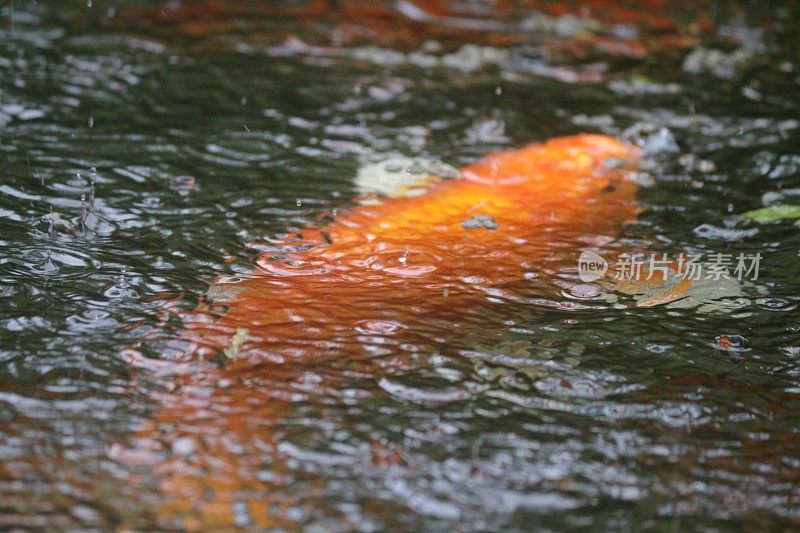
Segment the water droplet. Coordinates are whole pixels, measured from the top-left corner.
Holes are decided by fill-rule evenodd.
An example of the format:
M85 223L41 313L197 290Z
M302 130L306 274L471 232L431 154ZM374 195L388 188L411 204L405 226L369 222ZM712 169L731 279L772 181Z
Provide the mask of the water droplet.
M94 124L94 120L93 116L90 116L88 120L88 126L89 128L93 128Z
M79 226L82 232L86 230L86 221L88 216L88 212L86 204L86 195L82 193L81 198L81 213L80 215Z
M296 202L296 204L299 208L302 204L302 203L301 199L297 199Z
M502 87L498 86L495 89L495 94L498 96L502 95L503 90Z

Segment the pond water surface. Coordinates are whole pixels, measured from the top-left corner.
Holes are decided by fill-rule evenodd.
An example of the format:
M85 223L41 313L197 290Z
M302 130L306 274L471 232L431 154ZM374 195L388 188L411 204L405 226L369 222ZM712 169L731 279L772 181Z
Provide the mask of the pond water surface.
M497 530L543 528L675 529L798 526L800 522L800 279L800 228L791 220L757 223L740 214L774 204L800 204L800 11L792 3L732 2L460 2L451 10L419 2L285 2L94 2L53 3L13 0L0 9L0 528L42 529L356 529ZM642 147L638 219L606 248L678 254L762 254L758 279L724 286L698 284L690 298L653 308L578 280L576 243L552 237L559 260L546 272L534 264L512 300L497 295L401 334L404 346L384 342L397 332L381 321L367 328L365 348L307 361L270 361L232 375L224 358L185 362L180 356L186 324L218 296L219 280L250 275L260 254L281 236L323 224L360 202L359 169L391 156L419 157L462 167L491 152L581 132L612 134Z

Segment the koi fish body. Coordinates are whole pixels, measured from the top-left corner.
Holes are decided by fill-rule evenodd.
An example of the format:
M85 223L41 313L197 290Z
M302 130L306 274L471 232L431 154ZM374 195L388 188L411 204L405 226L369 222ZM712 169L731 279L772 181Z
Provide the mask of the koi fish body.
M230 527L234 522L234 509L245 505L255 527L293 527L280 510L293 504L285 483L294 475L280 455L286 424L298 404L321 397L334 398L346 375L376 375L388 365L381 356L405 352L458 339L462 332L483 325L492 302L512 300L533 271L546 282L547 276L575 266L581 247L591 246L598 236L613 240L623 225L636 217L635 184L625 179L625 171L608 161L631 161L637 155L631 146L606 136L581 134L490 156L461 170L459 179L431 181L425 194L357 206L320 230L311 228L263 253L251 278L222 284L233 294L226 303L227 311L213 319L203 313L189 320L184 337L193 345L179 360L159 364L171 391L158 396L159 409L134 438L133 450L116 449L117 457L150 463L165 497L156 512L168 524L177 519L184 529L209 530ZM311 478L300 484L308 491L324 492L321 479ZM222 355L228 360L220 367L201 362ZM392 456L379 448L371 458ZM151 365L140 358L131 361Z
M469 326L469 316L453 316L453 310L474 307L487 298L514 298L504 288L525 282L525 274L554 270L578 258L558 250L566 245L587 246L586 236L615 237L622 225L636 218L635 185L623 179L624 172L607 165L609 161L630 161L635 155L631 146L602 135L578 135L493 155L462 169L460 179L438 181L422 196L391 198L373 205L359 205L320 230L312 228L286 239L258 259L258 267L250 278L236 283L225 314L213 323L190 323L188 337L197 342L193 356L209 357L231 345L232 336L239 331L235 359L306 357L334 350L344 353L357 348L364 336L392 337L438 321L447 331Z

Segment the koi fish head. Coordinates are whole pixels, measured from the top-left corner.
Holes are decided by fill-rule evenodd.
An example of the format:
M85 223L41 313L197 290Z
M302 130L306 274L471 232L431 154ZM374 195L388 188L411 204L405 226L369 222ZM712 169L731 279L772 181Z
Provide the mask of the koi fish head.
M522 149L492 154L480 161L463 169L462 174L466 179L485 184L516 186L542 193L562 193L572 191L589 193L598 191L609 185L612 178L621 174L610 170L630 165L637 158L637 148L612 137L596 134L585 134L554 139L542 144L532 144Z

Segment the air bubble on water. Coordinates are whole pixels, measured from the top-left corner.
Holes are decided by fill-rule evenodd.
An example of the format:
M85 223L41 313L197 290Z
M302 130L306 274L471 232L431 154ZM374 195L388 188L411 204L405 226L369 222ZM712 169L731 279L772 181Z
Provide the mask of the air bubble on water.
M91 116L88 119L88 126L89 128L93 128L94 124L94 118L95 117Z
M495 93L497 96L501 96L503 91L502 87L498 86L495 89Z
M86 0L87 9L88 8L92 8L93 2L92 0Z
M296 205L299 207L302 206L302 202L301 199L297 199L296 201Z
M573 297L581 299L594 299L604 295L597 285L586 283L583 284L576 284L569 288L569 292Z

